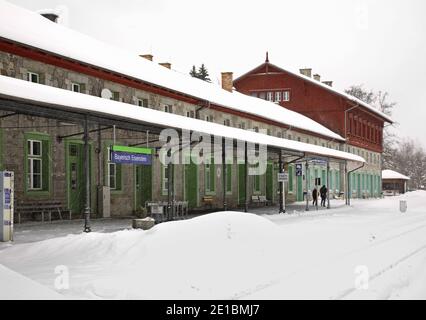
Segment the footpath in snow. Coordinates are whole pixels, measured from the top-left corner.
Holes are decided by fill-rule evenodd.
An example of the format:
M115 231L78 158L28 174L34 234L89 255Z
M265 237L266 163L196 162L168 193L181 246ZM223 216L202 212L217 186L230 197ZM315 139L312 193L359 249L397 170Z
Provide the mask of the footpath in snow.
M8 272L18 273L40 285L40 290L48 290L65 298L90 299L324 299L426 299L426 192L418 191L401 196L377 200L354 200L352 206L320 211L298 212L285 215L272 214L268 209L256 209L254 214L235 212L219 212L188 220L160 224L148 231L126 229L116 232L114 227L88 234L70 232L65 236L54 236L58 226L53 226L48 240L31 242L30 231L24 243L0 246L0 279L8 278ZM69 287L58 289L55 285L59 276L55 271L60 265L69 277ZM399 202L402 198L408 201L407 213L399 213Z

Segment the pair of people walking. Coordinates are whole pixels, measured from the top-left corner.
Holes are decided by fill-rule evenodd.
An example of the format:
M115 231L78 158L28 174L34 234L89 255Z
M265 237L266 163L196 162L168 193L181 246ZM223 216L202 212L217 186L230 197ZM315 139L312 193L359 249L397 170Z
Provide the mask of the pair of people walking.
M318 192L317 188L314 188L314 189L312 193L313 201L313 205L316 206L318 205L318 195L320 195L321 199L321 206L325 207L326 206L325 204L327 197L327 189L325 185L323 185Z

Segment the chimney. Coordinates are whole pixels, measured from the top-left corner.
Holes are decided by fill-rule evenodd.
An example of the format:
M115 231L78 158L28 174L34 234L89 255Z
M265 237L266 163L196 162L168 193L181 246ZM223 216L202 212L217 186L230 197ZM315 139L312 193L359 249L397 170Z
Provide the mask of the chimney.
M164 63L160 63L158 64L166 68L171 69L171 63L165 62Z
M331 87L332 87L333 81L323 81L323 84L327 85Z
M318 74L314 74L313 76L314 80L319 81L321 80L321 76Z
M47 19L55 23L59 22L58 21L59 16L57 14L53 13L42 13L41 15Z
M140 57L144 58L150 61L153 61L153 55L151 54L142 54L144 55L140 55Z
M233 91L233 72L222 72L222 87L223 89L228 91L231 92Z
M310 68L303 68L305 69L301 69L299 70L301 74L306 76L310 78L311 78L312 73L312 69Z

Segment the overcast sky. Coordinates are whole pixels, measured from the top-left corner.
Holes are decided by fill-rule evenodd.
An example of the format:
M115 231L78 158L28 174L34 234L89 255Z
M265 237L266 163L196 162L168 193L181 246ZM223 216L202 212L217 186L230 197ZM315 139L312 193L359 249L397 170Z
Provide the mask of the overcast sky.
M422 0L321 0L288 1L268 0L257 1L243 0L217 0L213 1L191 0L89 0L8 0L11 2L33 10L64 6L68 12L67 24L72 28L101 40L137 53L152 53L156 62L171 62L173 69L187 73L193 64L205 63L210 72L213 81L219 81L221 71L232 71L238 76L263 62L267 50L272 63L293 71L303 67L310 67L322 76L322 80L333 80L335 88L344 89L353 84L363 84L365 88L390 92L390 100L398 102L392 117L400 123L395 131L399 137L410 137L421 142L426 149L426 1Z

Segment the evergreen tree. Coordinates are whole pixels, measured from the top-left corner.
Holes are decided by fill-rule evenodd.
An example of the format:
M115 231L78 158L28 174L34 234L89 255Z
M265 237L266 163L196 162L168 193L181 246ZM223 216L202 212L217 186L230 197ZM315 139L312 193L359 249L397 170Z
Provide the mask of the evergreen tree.
M189 73L192 77L198 78L198 75L195 65L193 65L192 68Z
M209 78L209 74L207 69L203 63L199 68L198 71L198 78L205 81L210 82L211 82L211 79Z

